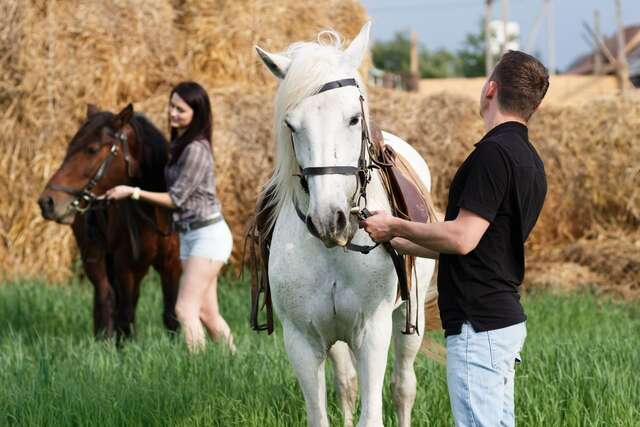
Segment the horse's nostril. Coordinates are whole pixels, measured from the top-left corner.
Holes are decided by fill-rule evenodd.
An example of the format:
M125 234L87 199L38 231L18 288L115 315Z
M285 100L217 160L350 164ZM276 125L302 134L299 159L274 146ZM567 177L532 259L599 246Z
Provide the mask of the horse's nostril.
M336 231L337 233L341 233L346 228L347 222L345 213L341 210L337 210L335 214L335 219Z
M43 213L48 213L52 211L54 207L54 205L52 197L48 196L43 196L38 199L38 203Z

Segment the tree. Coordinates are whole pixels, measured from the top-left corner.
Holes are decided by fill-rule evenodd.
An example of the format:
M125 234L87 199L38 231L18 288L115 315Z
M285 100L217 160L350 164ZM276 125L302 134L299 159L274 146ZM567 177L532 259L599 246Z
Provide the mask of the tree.
M410 70L410 58L411 42L406 33L397 32L392 40L385 42L375 42L372 49L372 58L374 66L380 69L396 73L408 73Z
M445 49L440 49L436 51L432 52L427 49L420 51L419 60L420 77L425 78L436 78L453 77L457 75L458 67L458 59L456 55Z
M482 28L479 34L468 33L463 44L463 48L457 52L459 63L459 68L458 73L465 77L479 77L485 75L485 65L486 61L485 54L485 36L484 27L480 27Z
M401 74L406 74L410 72L410 59L411 41L407 33L400 32L395 34L392 40L385 42L376 42L372 49L372 57L374 66L383 70ZM457 68L457 60L456 55L444 49L440 49L436 51L432 52L422 46L418 46L419 54L419 70L421 78L449 77L455 75Z

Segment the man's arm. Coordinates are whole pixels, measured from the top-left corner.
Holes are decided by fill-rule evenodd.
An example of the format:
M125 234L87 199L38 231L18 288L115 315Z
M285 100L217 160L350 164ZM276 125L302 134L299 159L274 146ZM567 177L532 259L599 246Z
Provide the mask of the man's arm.
M397 250L401 255L408 255L425 258L435 259L439 259L439 253L437 252L418 245L406 239L399 237L395 237L390 241L393 248Z
M421 223L408 221L393 217L386 213L378 212L361 222L361 226L368 232L374 241L388 241L394 238L399 237L407 240L423 249L408 245L400 240L397 242L399 250L414 255L433 258L432 252L466 255L476 247L489 225L489 221L471 211L461 208L455 220L438 223ZM420 255L421 251L426 255Z
M489 225L489 221L471 211L461 208L455 220L429 224L413 222L395 218L391 224L391 231L392 235L406 239L421 247L440 253L444 253L466 255L476 247Z

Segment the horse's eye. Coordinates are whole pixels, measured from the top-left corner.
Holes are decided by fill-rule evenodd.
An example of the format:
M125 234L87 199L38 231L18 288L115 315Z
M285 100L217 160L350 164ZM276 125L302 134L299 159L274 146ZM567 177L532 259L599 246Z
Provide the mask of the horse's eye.
M360 116L358 115L352 116L349 122L349 126L354 126L358 124L359 122Z
M99 149L99 146L95 144L90 144L92 145L87 146L86 151L87 153L92 155L98 153Z

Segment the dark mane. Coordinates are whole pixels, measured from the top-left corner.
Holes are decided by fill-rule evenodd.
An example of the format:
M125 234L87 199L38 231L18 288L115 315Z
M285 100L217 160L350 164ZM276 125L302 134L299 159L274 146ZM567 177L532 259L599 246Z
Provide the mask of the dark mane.
M142 177L136 181L138 185L146 190L153 191L167 191L164 170L168 160L168 151L169 145L167 140L159 129L147 118L142 114L136 113L130 123L136 135L136 138L141 147L140 154L141 158L139 159L142 171Z

